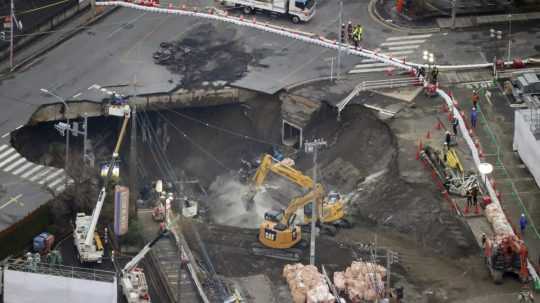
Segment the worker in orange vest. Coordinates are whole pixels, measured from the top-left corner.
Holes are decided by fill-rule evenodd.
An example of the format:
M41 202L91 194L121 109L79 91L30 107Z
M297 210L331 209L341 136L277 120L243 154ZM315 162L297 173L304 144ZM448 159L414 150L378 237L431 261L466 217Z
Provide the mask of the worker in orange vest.
M473 90L472 101L473 107L477 108L477 104L480 98L480 97L477 91L475 90Z

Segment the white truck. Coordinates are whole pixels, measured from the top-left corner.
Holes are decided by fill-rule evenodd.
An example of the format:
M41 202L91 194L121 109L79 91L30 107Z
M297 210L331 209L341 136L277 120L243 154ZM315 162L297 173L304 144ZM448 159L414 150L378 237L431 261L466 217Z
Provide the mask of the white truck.
M75 227L73 235L74 245L77 250L77 256L81 264L93 262L101 263L104 251L99 235L95 232L97 224L104 202L106 195L106 187L113 173L113 165L119 157L119 150L125 134L131 111L129 106L124 106L118 114L112 113L109 109L109 114L124 117L121 130L110 162L108 167L107 174L102 187L100 191L96 205L91 215L87 215L84 213L77 213L75 223Z
M293 23L306 22L310 20L314 15L316 10L316 0L221 0L221 3L226 6L233 6L242 8L245 14L250 14L257 10L288 16L292 21Z

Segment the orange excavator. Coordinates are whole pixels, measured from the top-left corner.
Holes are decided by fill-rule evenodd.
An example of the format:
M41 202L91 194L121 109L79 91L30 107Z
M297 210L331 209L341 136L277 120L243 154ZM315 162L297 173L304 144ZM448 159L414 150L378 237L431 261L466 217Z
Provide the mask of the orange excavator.
M523 241L514 235L508 235L503 237L497 237L490 239L484 238L483 244L485 259L492 278L496 284L502 283L503 274L508 273L512 273L518 275L520 281L525 282L529 280L529 273L527 266L528 251Z

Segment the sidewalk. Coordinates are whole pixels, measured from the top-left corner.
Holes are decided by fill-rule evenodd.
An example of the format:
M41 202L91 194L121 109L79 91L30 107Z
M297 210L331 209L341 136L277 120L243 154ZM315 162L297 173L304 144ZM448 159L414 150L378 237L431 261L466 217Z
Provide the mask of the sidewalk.
M41 37L20 49L14 51L14 65L16 69L36 58L57 46L70 38L87 27L107 16L114 11L117 7L108 7L104 9L98 9L96 16L92 16L91 10L89 9L77 16L75 16L60 26L55 28L53 32L49 34L45 34ZM9 58L3 61L0 61L0 73L8 72L10 67Z
M480 141L480 145L484 155L485 161L493 165L494 170L491 176L495 181L496 189L500 194L501 204L517 234L519 234L519 217L523 212L527 217L529 224L523 237L529 250L529 259L534 265L538 265L538 260L540 256L540 234L538 230L540 222L540 209L535 206L540 197L540 190L527 169L512 149L514 112L509 103L498 87L496 86L486 89L491 93L491 97L482 96L479 105L480 111L478 128L474 131ZM461 107L465 112L465 116L468 120L472 106L471 99L472 89L456 88L452 90Z

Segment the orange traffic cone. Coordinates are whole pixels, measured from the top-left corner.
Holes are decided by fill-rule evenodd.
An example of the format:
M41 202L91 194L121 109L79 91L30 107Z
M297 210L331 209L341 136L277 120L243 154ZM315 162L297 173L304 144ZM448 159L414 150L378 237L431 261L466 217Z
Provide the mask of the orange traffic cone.
M477 216L480 212L479 207L480 206L476 205L475 210L475 214L477 214Z
M429 130L426 135L426 139L431 139L431 134Z
M437 130L441 130L443 126L442 125L441 121L439 120L437 124L436 123L436 128Z
M464 210L464 214L468 214L469 211L468 206L469 205L467 205Z

